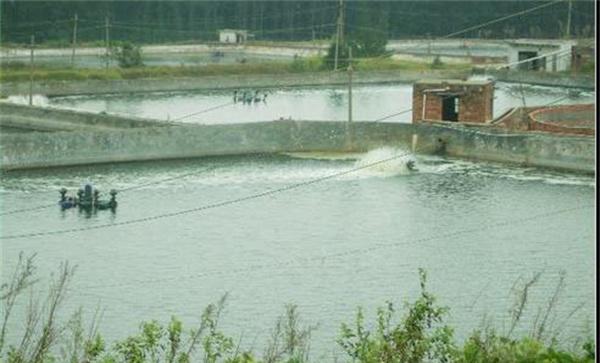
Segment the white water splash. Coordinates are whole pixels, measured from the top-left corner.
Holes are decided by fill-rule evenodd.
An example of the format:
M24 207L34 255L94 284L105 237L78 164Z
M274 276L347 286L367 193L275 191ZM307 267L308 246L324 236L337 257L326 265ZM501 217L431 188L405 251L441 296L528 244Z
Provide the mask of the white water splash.
M38 94L33 94L32 97L32 105L35 106L46 107L50 106L49 98L44 95ZM11 103L29 105L29 95L11 95L7 97L6 101Z
M409 161L415 163L415 166L418 170L419 166L416 162L414 155L408 151L400 148L384 147L369 151L358 159L355 164L355 167L366 167L358 172L358 174L366 176L374 176L387 177L399 175L405 175L416 172L409 169L408 165Z

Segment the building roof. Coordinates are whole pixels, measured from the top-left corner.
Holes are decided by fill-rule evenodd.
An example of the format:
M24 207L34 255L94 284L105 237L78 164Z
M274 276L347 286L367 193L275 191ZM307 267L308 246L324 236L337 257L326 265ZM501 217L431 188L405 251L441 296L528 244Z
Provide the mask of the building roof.
M219 32L232 32L241 33L245 33L249 32L247 30L237 29L220 29Z
M448 79L440 79L438 80L420 80L414 83L417 84L440 85L444 84L451 85L472 85L481 86L486 85L494 83L489 80L470 80Z
M534 46L536 47L557 48L557 47L574 45L578 42L571 40L549 39L517 39L505 42L511 47L520 47L518 46L530 47Z

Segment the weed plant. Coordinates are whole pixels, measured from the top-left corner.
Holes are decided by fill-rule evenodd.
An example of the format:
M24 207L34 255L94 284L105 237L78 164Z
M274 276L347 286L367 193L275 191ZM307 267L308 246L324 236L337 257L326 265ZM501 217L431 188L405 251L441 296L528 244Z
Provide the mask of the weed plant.
M220 323L227 303L227 295L203 309L196 327L189 329L175 316L164 326L155 320L142 322L137 333L108 345L98 329L102 315L98 309L89 324L84 323L81 308L72 314L66 323L61 323L57 317L63 307L67 290L76 270L64 261L52 277L46 298L38 299L25 297L37 284L34 255L26 257L21 253L14 271L7 282L1 285L0 298L2 306L0 337L0 361L8 363L45 363L58 362L81 363L186 363L195 362L218 363L310 363L310 336L317 326L303 324L296 305L287 305L284 312L276 321L262 355L254 351L241 349L241 339L235 340L220 329ZM595 361L595 342L588 338L577 351L569 351L559 348L560 326L554 327L549 323L560 294L564 287L564 274L561 275L555 291L544 309L540 309L530 334L522 337L513 337L513 333L520 320L528 300L529 291L539 278L539 273L516 290L515 301L510 311L512 317L508 331L501 333L489 326L472 332L463 344L457 344L454 338L454 329L444 322L449 309L438 304L434 295L427 290L427 277L424 270L419 270L420 293L416 300L406 303L404 309L397 309L391 301L379 308L374 324L367 323L363 310L358 308L354 324L342 324L337 342L345 355L340 360L344 362L381 363L453 362L460 363L560 363L564 362L590 363ZM5 340L8 324L17 302L26 306L22 330L13 344L7 344Z

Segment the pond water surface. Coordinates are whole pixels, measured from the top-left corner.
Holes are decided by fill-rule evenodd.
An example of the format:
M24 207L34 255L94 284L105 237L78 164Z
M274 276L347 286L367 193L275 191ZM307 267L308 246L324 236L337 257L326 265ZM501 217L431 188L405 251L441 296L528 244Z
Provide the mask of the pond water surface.
M348 93L345 87L329 88L247 89L239 89L238 94L245 92L252 95L259 91L258 96L262 99L266 93L266 100L247 104L241 102L233 103L233 90L206 92L191 92L103 95L50 98L49 104L53 106L150 118L162 120L178 120L182 122L205 124L215 123L219 124L279 120L277 119L344 121L348 116ZM412 84L395 84L393 85L372 85L356 86L353 91L353 119L357 121L372 121L384 118L386 122L410 122L412 115L410 111L412 104ZM497 82L495 88L493 114L496 118L512 107L554 104L591 103L595 102L595 93L581 90L568 90L563 88L531 86Z
M228 291L229 299L221 324L226 333L243 340L243 346L262 352L271 328L287 303L297 303L303 322L320 325L312 336L311 350L314 361L331 361L340 351L335 342L341 322L352 323L357 306L364 307L368 322L375 320L375 309L390 300L400 309L401 303L418 295L418 268L428 271L430 291L451 310L447 321L455 326L459 340L486 318L495 326L506 331L512 299L511 289L541 271L541 280L532 288L519 333L528 332L539 308L543 308L555 289L561 271L566 271L566 286L553 313L555 325L565 337L585 337L587 324L594 324L595 299L594 178L545 171L414 155L420 171L408 172L405 157L322 182L250 199L234 200L356 168L396 155L399 150L379 149L363 155L254 156L107 165L5 173L0 180L0 195L4 212L44 205L52 207L1 216L2 274L10 272L20 251L35 253L42 286L62 260L79 266L61 316L81 306L89 319L98 305L104 308L100 329L109 342L135 332L141 320L169 321L171 315L178 315L190 329L198 324L202 308ZM119 188L117 212L101 211L87 215L76 210L61 211L56 204L59 188L64 186L73 192L87 179L102 191ZM11 340L20 332L25 299L21 299L9 328ZM12 239L21 233L60 232ZM79 232L63 232L72 228L90 228Z

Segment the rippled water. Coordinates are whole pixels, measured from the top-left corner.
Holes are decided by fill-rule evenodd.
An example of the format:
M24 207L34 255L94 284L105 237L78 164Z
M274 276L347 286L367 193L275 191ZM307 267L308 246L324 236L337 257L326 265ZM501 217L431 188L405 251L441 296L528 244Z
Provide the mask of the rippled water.
M348 120L348 94L345 88L295 88L261 90L260 95L267 93L266 101L249 104L238 103L233 104L233 91L162 93L120 95L102 95L53 98L49 100L49 105L99 112L140 116L162 120L174 120L200 111L211 110L180 120L184 122L207 124L214 123L234 123L276 120L282 118L299 120ZM356 86L353 91L353 119L359 121L371 121L410 109L412 105L412 85L407 84ZM580 90L576 92L554 87L524 86L499 82L496 86L494 105L494 117L499 116L510 108L523 105L522 95L527 106L552 104L595 103L595 93ZM410 122L412 113L409 112L386 119L386 122ZM247 91L254 94L254 90L243 90L239 92Z
M2 273L11 270L19 251L38 252L39 273L44 277L65 259L79 266L65 312L82 305L90 315L97 303L106 308L100 330L111 340L133 332L144 318L166 321L175 313L190 326L198 322L202 308L228 291L230 296L222 327L236 338L243 334L244 344L260 351L285 303L297 303L305 322L320 324L312 339L313 358L331 360L340 323L352 321L357 306L364 306L368 318L373 320L376 307L389 300L399 303L418 294L418 267L428 270L431 291L452 310L448 320L456 325L458 338L479 325L485 314L500 329L506 326L514 282L542 271L542 279L531 289L530 302L521 331L527 331L539 307L543 307L554 290L560 270L567 271L566 285L555 313L565 335L583 336L586 321L593 323L594 305L594 179L589 177L431 157L409 156L322 182L219 207L146 222L115 226L120 222L193 209L288 186L370 164L397 154L397 149L379 149L363 155L329 155L229 157L160 162L90 166L3 174L0 183L3 212L56 202L60 186L76 189L85 180L92 180L103 192L111 188L127 189L118 196L119 205L115 214L103 210L89 216L76 210L59 211L58 206L1 217L1 236L113 224L109 227L82 232L3 240ZM410 158L416 159L419 172L408 172L405 162ZM580 304L584 306L565 322L560 320ZM12 333L20 326L12 322Z

